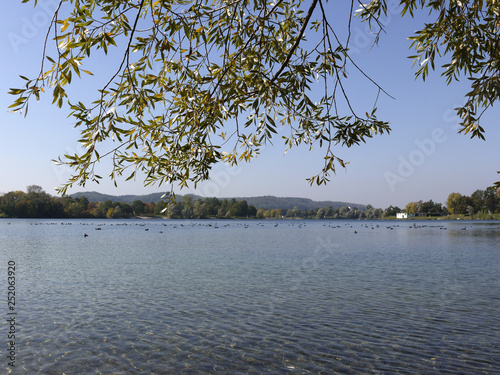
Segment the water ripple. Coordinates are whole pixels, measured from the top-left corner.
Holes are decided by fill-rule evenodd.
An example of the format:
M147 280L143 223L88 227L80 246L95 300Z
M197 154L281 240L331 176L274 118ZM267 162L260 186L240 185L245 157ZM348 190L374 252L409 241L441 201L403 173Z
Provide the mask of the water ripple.
M324 222L311 222L301 228L266 222L247 228L234 220L216 229L205 222L196 223L153 221L104 221L28 227L20 221L8 227L0 222L0 235L3 248L13 252L20 269L19 346L17 370L24 374L274 374L500 374L500 254L498 250L499 226L473 225L464 232L454 223L444 223L449 229L393 226L393 230L359 228L356 237L350 227L324 226ZM102 228L86 238L80 234L90 225Z

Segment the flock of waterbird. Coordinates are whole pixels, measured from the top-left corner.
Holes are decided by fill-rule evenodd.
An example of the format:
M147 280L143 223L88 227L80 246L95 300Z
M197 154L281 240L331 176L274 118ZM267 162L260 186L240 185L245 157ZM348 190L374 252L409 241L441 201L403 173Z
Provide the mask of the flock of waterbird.
M410 225L409 228L419 229L420 228L437 228L441 230L445 230L449 229L446 226L442 225L418 225L415 223L412 224L414 225ZM361 224L360 226L365 228L374 230L381 227L379 224L375 224L372 222L369 224ZM403 226L399 224L395 224L390 226L385 226L386 229L393 230L396 228L403 227ZM329 225L324 224L323 226L327 226L331 228L342 228L342 226L340 225L333 225L329 224ZM349 223L345 223L343 227L348 226L353 229L353 225ZM358 233L356 229L353 233ZM461 229L466 229L465 227Z
M175 229L187 227L204 227L218 229L233 226L238 226L246 229L252 226L260 227L271 226L275 227L284 226L302 228L307 226L306 222L293 220L283 220L279 222L272 220L268 222L264 221L249 222L216 221L203 220L194 222L185 220L185 222L176 221L172 223L163 223L159 224L155 222L160 228L166 229L168 228ZM332 229L353 229L353 234L358 234L360 230L367 229L374 230L382 228L382 229L393 230L399 228L408 228L413 229L430 228L442 230L448 230L447 226L443 225L436 225L424 224L420 225L415 222L411 223L384 225L373 221L357 223L347 222L341 222L339 223L330 221L322 225ZM85 226L94 226L94 230L101 231L104 227L119 226L144 227L144 231L150 231L150 225L151 221L145 220L142 222L116 222L112 223L80 222L77 224ZM77 223L71 222L34 222L30 225L72 225ZM87 237L90 236L86 231L82 236ZM467 226L459 228L466 231ZM163 234L163 229L158 231Z

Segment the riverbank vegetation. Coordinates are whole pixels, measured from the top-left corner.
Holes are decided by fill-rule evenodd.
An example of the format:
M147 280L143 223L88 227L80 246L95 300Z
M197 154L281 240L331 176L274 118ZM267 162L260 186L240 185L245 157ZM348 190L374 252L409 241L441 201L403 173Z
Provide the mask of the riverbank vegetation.
M184 196L167 206L165 201L147 202L136 200L131 204L123 202L103 201L90 201L84 196L74 198L67 196L55 197L48 194L39 186L33 185L27 187L27 192L15 191L0 195L0 218L119 218L142 217L162 217L174 219L199 219L214 218L219 219L242 218L277 219L395 219L398 212L405 212L415 215L414 219L500 219L500 190L490 186L484 190L477 190L470 196L453 193L449 195L445 206L432 200L412 202L408 203L404 209L392 205L385 209L378 208L368 205L363 209L346 206L334 209L331 205L314 209L303 210L296 207L292 209L275 208L271 209L262 209L248 204L246 200L207 198L194 198L190 196Z

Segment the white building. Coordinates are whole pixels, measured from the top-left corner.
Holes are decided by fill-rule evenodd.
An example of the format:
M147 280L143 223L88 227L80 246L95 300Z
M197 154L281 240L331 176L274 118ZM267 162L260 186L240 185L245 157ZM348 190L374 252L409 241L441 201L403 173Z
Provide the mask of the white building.
M396 216L397 219L407 219L415 216L416 215L412 213L408 213L402 212L401 213L397 213Z

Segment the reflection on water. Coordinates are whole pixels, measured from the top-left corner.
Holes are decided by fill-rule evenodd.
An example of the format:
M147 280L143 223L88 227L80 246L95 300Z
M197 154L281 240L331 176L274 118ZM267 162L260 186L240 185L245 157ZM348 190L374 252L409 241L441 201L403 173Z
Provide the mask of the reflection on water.
M268 373L315 374L319 373L426 374L455 373L479 374L500 372L500 227L497 223L382 221L178 221L156 220L144 221L0 220L0 260L4 265L13 258L18 266L18 347L16 372L24 374L79 374ZM1 360L0 369L9 371L6 360ZM6 322L2 319L1 328L6 338Z

